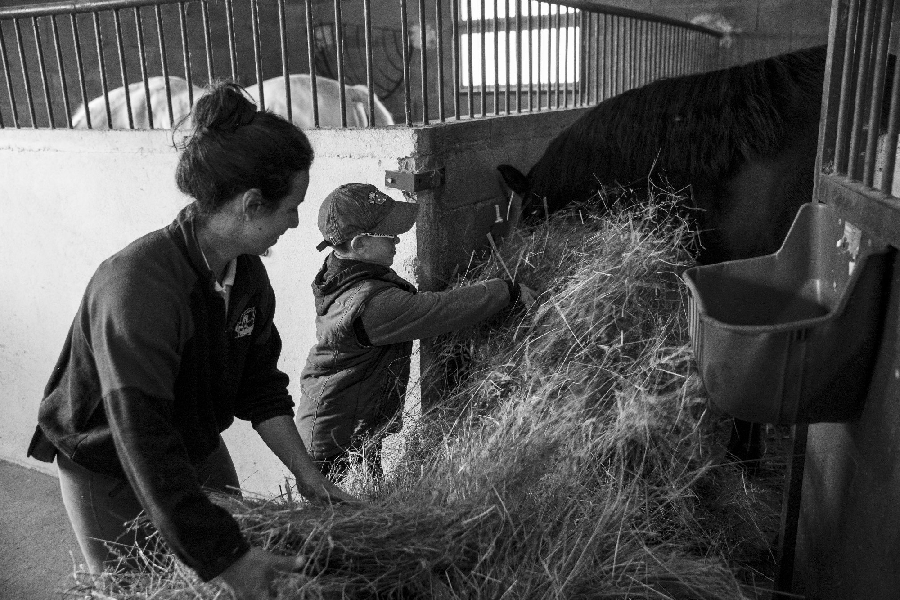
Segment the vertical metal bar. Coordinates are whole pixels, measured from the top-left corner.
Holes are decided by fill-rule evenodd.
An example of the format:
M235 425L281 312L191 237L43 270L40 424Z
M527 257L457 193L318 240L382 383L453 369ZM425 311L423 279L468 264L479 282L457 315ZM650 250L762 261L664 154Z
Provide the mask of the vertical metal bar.
M227 35L228 39L229 54L231 74L231 79L236 82L239 80L237 74L238 70L237 57L235 45L234 17L233 12L233 0L225 0L226 22Z
M637 64L636 49L637 47L636 32L637 23L632 17L627 20L628 25L627 29L628 63L628 80L627 85L629 90L636 87L636 70Z
M134 13L137 37L141 73L141 77L144 85L145 101L145 106L148 122L149 129L154 129L154 120L153 115L146 62L146 56L140 9L137 5L134 9Z
M777 592L790 592L792 588L797 531L797 526L799 519L802 502L802 487L805 464L808 429L808 424L798 424L793 427L793 436L791 457L785 476L786 483L783 494L783 506L777 556L777 570L775 580L775 591L772 595L773 598L783 597Z
M466 15L467 55L468 79L467 93L468 111L467 116L472 119L474 110L473 93L473 87L474 83L473 74L473 47L472 24L472 4L471 0L466 0L466 6L467 10Z
M105 68L105 60L103 52L103 47L100 22L98 12L92 12L93 22L98 59L99 71L101 79L101 85L106 109L108 128L112 129L112 123L111 108L109 100L109 94L108 85Z
M259 28L258 7L258 0L250 0L251 31L254 59L254 68L257 85L259 101L259 110L265 110L265 98L263 82L264 78L262 69L261 44Z
M493 95L494 115L500 114L499 93L500 84L499 81L499 38L498 15L498 0L493 0L493 18L494 60L494 86Z
M561 98L560 99L561 85L563 80L560 69L561 43L561 32L562 6L557 4L556 35L556 52L555 56L556 76L556 108L560 108Z
M521 94L522 92L522 76L523 72L522 63L522 35L521 26L522 0L515 0L515 15L516 37L516 113L522 113L522 107Z
M37 127L33 98L28 73L27 62L21 33L21 29L18 18L14 18L13 21L17 46L21 64L27 103L31 120L31 125L33 128Z
M211 40L211 36L208 5L209 0L200 0L203 25L203 31L207 69L207 83L210 84L214 78L214 67L213 50Z
M562 75L561 80L563 88L563 104L566 109L569 105L569 85L568 74L569 58L568 54L569 38L569 7L565 7L565 22L561 30L561 39L564 33L565 42L562 45Z
M366 72L366 83L368 90L368 96L367 100L368 106L369 124L370 128L375 126L375 113L373 71L371 16L371 0L364 0L364 38L365 50Z
M75 14L73 12L70 17L78 75L80 91L83 105L85 109L86 124L88 129L92 128L91 118L88 103L84 73L84 67L82 57L81 47ZM13 106L15 111L15 104Z
M504 0L505 16L504 15L505 33L504 39L506 62L506 83L504 92L505 100L505 110L506 114L510 114L511 110L510 91L512 86L511 67L511 51L510 47L511 25L511 12L512 0Z
M63 59L57 20L57 15L51 15L51 25L54 42L54 48L56 56L59 75L60 75L61 88L65 114L66 127L72 129L71 116L72 113L70 103ZM2 127L2 121L0 121L0 127Z
M528 43L528 109L530 113L534 110L534 99L533 94L534 88L533 84L534 76L534 32L532 8L532 0L526 0L528 8L527 13Z
M543 3L538 1L537 7L538 9L536 35L537 39L535 52L531 55L534 62L532 68L536 78L537 97L536 100L538 111L542 109L542 97L541 52L541 39L543 31L543 19L541 10Z
M130 94L124 48L122 40L121 22L118 8L113 10L114 25L118 55L120 66L120 72L122 83L125 93L125 103L129 129L134 129L134 122Z
M480 17L479 21L481 38L481 46L480 69L481 75L480 100L481 116L486 117L487 75L486 55L487 51L486 26L485 12L486 8L486 0L480 0Z
M183 1L178 3L179 21L185 77L187 83L188 99L188 105L192 108L194 103L193 92L193 86L192 71L190 61L190 56L189 43L187 33L186 16L185 5Z
M336 44L336 56L340 96L341 124L342 128L347 126L346 112L347 110L346 87L344 72L344 51L343 28L341 0L335 0L334 5ZM406 99L406 104L409 105L409 71L408 66L409 58L406 53L408 48L408 33L404 33L404 68ZM405 6L406 0L401 0L404 8L403 21L403 27L405 32L407 26L405 10ZM409 117L407 117L407 124L409 124Z
M869 80L869 64L873 34L875 9L876 1L870 0L867 4L864 19L862 42L859 51L859 60L857 68L857 86L854 107L854 113L851 133L847 176L852 179L856 179L859 174L859 167L860 151L864 114L863 108Z
M171 86L169 76L167 58L165 50L164 26L161 9L160 5L155 5L155 16L158 35L162 71L164 79L167 105L169 113L169 118L170 128L174 129L175 125L171 97Z
M895 67L892 80L890 111L889 115L887 132L883 144L885 160L880 190L887 194L892 194L896 161L896 151L900 134L900 68Z
M282 74L284 81L286 115L288 122L293 122L292 100L287 37L285 6L284 0L278 0L277 4L279 24L280 48L282 67Z
M312 0L305 0L305 10L307 37L308 61L309 61L310 77L311 94L313 105L313 119L314 127L318 128L320 124L317 88L316 70L314 44L313 23L311 4Z
M455 118L458 122L461 116L460 98L461 74L460 64L459 21L459 0L451 0L452 21L451 22L451 42L453 81L454 113Z
M437 65L438 73L437 77L438 83L438 120L443 123L446 119L445 110L445 94L444 85L445 67L444 63L445 59L444 54L443 38L444 38L441 0L435 0L435 15L437 42ZM367 56L371 67L371 54L367 47Z
M407 0L401 0L401 28L403 65L405 120L406 125L411 125L412 121L411 90L410 84L409 53L409 38L407 8ZM337 6L341 0L335 0Z
M49 125L51 129L55 129L55 125L52 113L51 101L45 63L42 40L40 34L38 21L36 17L31 18L38 59L40 75L47 113Z
M609 16L605 13L598 15L598 19L602 17L602 28L603 32L602 39L602 44L599 45L599 50L597 58L598 83L599 87L597 99L598 103L606 99L609 88L608 82L609 62L608 58L610 53L608 49L608 45L610 40L609 27ZM598 22L598 33L600 29L600 25Z
M427 52L427 33L425 13L425 0L418 0L421 53L420 62L422 99L423 113L423 124L429 124L428 85Z
M612 49L613 55L610 64L611 78L612 84L611 97L619 94L622 90L622 85L620 80L622 76L622 17L613 14L612 31Z
M8 91L14 127L19 128L18 110L16 105L11 77L10 63L8 57L5 40L2 27L2 21L0 21L0 59L3 63L5 79Z
M888 44L890 36L891 21L894 7L894 0L882 0L882 9L879 24L876 52L874 58L874 73L872 79L873 85L868 125L867 139L863 171L863 183L869 187L873 187L877 148L880 126L886 70L886 64L888 57Z

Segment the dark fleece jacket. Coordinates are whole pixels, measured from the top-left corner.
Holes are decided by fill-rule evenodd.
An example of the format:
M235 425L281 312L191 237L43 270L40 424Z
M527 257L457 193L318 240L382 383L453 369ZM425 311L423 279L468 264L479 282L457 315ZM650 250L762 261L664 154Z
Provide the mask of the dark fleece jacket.
M276 299L259 256L239 256L227 316L223 300L214 290L215 279L204 260L194 234L194 213L188 206L170 226L144 236L104 262L90 281L40 405L37 430L28 455L51 462L58 451L89 470L128 480L149 517L177 556L207 581L219 574L250 548L231 515L208 500L200 487L194 467L218 446L220 433L237 417L258 424L273 417L294 414L287 390L288 377L276 368L282 344L273 322Z

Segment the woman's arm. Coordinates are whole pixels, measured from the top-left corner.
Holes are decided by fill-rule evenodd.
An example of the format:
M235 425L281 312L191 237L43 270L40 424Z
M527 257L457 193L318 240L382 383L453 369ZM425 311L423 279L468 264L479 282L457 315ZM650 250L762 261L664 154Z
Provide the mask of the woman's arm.
M343 491L321 474L309 456L292 418L288 416L277 416L260 422L255 429L266 444L295 476L299 493L308 499L313 500L348 502L356 502L357 499Z

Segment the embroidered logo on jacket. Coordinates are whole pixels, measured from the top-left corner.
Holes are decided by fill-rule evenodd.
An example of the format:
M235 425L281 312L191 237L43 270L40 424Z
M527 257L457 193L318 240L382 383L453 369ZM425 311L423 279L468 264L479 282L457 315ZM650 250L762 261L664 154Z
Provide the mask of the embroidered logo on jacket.
M236 338L244 337L251 334L253 330L255 322L255 307L250 307L243 311L235 327Z

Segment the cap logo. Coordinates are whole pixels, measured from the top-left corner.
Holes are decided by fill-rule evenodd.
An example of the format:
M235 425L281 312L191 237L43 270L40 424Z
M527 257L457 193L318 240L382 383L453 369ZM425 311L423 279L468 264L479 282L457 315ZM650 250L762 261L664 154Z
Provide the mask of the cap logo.
M369 204L382 205L389 199L385 194L377 191L373 191L368 194Z

